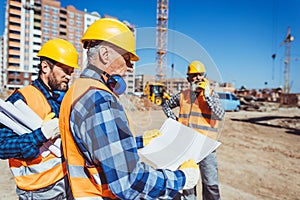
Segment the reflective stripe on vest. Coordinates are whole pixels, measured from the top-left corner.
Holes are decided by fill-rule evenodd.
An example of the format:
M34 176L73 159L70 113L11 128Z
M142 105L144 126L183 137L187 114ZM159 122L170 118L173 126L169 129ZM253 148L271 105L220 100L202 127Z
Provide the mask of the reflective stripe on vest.
M212 119L211 111L207 104L206 100L203 94L203 92L198 95L194 102L191 102L191 100L190 89L183 91L180 96L180 108L178 121L185 125L190 127L194 129L200 133L206 135L212 139L216 139L218 135L218 125L217 120Z
M63 178L66 174L66 168L65 164L62 160L62 158L58 158L52 154L50 154L44 158L40 155L34 159L9 159L9 163L11 171L14 176L17 185L20 189L25 190L35 190L43 188L51 185ZM44 95L38 89L31 85L21 88L19 91L25 99L28 106L43 119L50 113L52 109Z
M64 99L61 105L59 122L60 124L60 130L64 154L66 159L68 170L68 174L70 183L72 190L73 195L75 199L101 199L105 197L107 198L116 199L117 197L112 193L108 187L105 176L100 166L88 166L82 154L73 137L70 127L70 113L74 102L75 102L83 95L91 89L95 89L102 90L106 91L114 95L104 84L99 81L93 79L85 78L78 78L72 85L64 97Z

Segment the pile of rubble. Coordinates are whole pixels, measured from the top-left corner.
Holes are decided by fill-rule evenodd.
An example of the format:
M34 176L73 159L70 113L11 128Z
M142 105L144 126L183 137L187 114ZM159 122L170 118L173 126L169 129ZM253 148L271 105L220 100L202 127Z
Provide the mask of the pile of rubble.
M278 110L280 106L280 103L276 102L272 102L264 101L258 99L252 96L238 96L239 99L241 103L241 107L240 108L241 110L252 111L257 111L266 112L276 110Z
M300 107L300 94L284 94L281 88L269 89L265 89L257 90L253 89L249 90L243 87L234 92L237 96L239 99L241 103L241 105L240 109L250 111L260 111L264 112L267 111L278 110L280 106L281 107Z

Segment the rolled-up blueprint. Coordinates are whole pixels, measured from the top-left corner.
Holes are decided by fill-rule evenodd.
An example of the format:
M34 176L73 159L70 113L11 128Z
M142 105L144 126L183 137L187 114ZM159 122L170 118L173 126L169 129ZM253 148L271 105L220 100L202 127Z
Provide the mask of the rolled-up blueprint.
M16 101L13 105L11 102L6 102L0 99L0 122L11 129L16 133L20 135L31 132L41 127L43 120L25 103L21 100ZM40 152L43 157L47 157L51 152L58 157L61 157L61 148L60 150L61 139L57 138L54 143L51 139L42 145L40 148Z

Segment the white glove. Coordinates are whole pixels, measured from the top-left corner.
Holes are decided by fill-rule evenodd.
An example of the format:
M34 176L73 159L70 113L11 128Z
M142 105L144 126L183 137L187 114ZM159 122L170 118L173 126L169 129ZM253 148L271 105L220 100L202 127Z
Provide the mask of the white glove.
M47 139L52 139L56 137L60 134L59 129L59 125L58 118L53 118L55 119L48 120L42 123L41 128L41 130L44 135Z
M185 174L186 180L185 184L183 188L183 190L191 189L195 187L197 184L199 180L200 176L200 171L198 166L194 160L188 160L181 165L179 169L180 170Z

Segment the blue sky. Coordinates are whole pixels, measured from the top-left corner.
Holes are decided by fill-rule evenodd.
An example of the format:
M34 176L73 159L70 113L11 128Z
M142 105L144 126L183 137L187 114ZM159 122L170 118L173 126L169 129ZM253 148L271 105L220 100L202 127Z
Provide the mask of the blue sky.
M187 0L183 1L175 0L169 0L169 30L170 28L168 47L171 51L168 55L168 66L174 63L176 75L184 77L188 62L195 58L200 60L207 55L206 62L211 73L218 71L219 80L225 82L233 82L237 88L244 86L257 89L268 87L284 86L284 68L285 46L279 46L286 36L288 26L292 27L291 32L295 39L291 44L290 82L291 86L291 92L300 92L300 0ZM151 27L146 35L138 32L137 47L141 59L136 65L139 73L152 69L151 73L155 74L155 36L156 16L156 0L132 0L122 1L118 0L94 1L63 0L61 6L73 5L80 10L86 8L89 12L96 11L102 15L107 14L130 22L143 31L147 27ZM0 33L3 33L3 25L5 1L1 1ZM149 34L148 40L153 45L149 48L143 48L144 37ZM273 53L277 53L275 60L271 57ZM177 36L186 38L180 41ZM190 46L197 45L196 49Z

